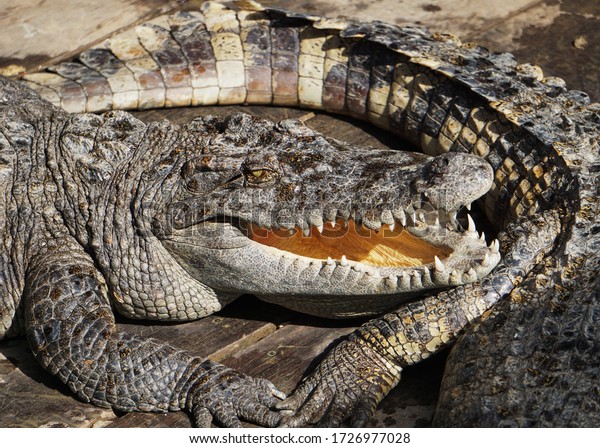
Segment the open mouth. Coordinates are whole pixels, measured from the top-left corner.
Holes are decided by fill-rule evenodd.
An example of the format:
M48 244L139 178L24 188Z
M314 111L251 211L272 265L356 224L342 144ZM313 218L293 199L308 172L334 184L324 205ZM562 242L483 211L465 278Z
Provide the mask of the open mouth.
M486 276L500 260L498 240L486 245L485 236L477 231L469 215L459 220L456 212L418 210L383 211L377 218L368 220L359 212L338 214L335 220L326 218L328 213L308 218L295 216L300 224L257 222L240 217L220 215L177 230L163 242L186 270L215 290L234 295L238 292L249 292L263 299L299 311L326 317L344 317L375 314L387 310L428 290L436 290L473 282Z
M434 263L436 257L442 261L452 252L450 248L431 244L413 235L402 226L384 224L377 230L370 229L356 223L353 219L347 221L339 219L334 222L327 222L319 226L311 226L304 230L299 228L287 229L266 229L250 223L247 227L248 237L253 241L288 252L302 256L320 260L338 260L343 263L349 260L373 266L386 267L413 267Z

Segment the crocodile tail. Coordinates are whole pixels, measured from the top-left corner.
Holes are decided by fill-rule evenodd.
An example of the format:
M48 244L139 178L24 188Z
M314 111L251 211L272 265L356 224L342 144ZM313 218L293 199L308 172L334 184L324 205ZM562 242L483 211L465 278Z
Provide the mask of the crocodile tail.
M174 14L161 16L111 37L79 55L76 60L55 65L40 73L26 74L23 79L49 101L72 113L97 112L114 109L124 110L204 105L249 104L274 104L323 108L324 69L326 53L323 49L325 41L334 37L331 33L315 29L312 25L315 20L307 16L265 9L253 2L237 2L238 9L234 10L215 2L205 2L199 11L182 11Z

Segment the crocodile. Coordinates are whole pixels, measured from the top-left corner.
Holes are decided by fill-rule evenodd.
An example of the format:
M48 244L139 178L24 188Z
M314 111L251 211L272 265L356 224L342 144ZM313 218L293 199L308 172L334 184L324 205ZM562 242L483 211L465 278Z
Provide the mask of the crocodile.
M5 337L26 331L36 357L84 400L129 411L190 410L197 424L240 425L239 418L271 426L366 424L380 400L400 381L401 370L453 343L435 420L437 425L597 425L599 412L597 308L599 248L597 212L599 109L583 92L568 90L562 80L544 76L539 68L444 34L432 34L422 28L291 13L245 1L231 7L208 1L201 9L162 17L115 36L71 61L23 77L22 81L49 101L76 115L67 115L11 82L4 82L5 180L14 197L28 197L24 205L6 201L12 257L28 256L27 270L7 273L5 266L24 266L19 260L3 258L3 321ZM115 333L110 304L129 317L187 321L214 312L244 291L304 312L330 317L377 314L328 353L287 399L273 385L153 341ZM437 158L347 147L291 121L275 124L242 115L226 119L203 117L181 128L162 123L145 126L122 111L96 116L91 112L205 104L274 104L320 109L372 122ZM337 228L338 218L350 228L395 236L400 227L419 241L422 261L399 268L340 252L332 257L315 246L314 237ZM469 216L461 233L455 212L477 201L499 238L487 246ZM273 253L305 250L273 271L298 276L295 282L256 281L255 276ZM361 200L359 209L337 208L344 202L330 179L345 179L344 200ZM284 207L286 221L265 212L285 202L303 210L299 218ZM411 156L411 183L387 173L407 164ZM230 259L220 243L243 254L247 245L252 259ZM20 169L13 156L19 146L31 158ZM300 182L303 188L283 190L279 180ZM490 166L490 184L476 181ZM312 239L304 250L294 238ZM439 251L442 230L447 251ZM446 182L425 188L441 176ZM342 166L362 167L359 174ZM327 272L329 285L317 276ZM460 178L447 179L444 169ZM247 193L259 185L262 194ZM21 176L15 185L12 169Z

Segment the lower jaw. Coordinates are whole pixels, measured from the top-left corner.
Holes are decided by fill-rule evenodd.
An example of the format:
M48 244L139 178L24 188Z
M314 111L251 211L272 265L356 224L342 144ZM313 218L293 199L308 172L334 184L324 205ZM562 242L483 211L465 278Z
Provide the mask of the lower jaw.
M214 290L232 297L248 293L295 310L324 317L344 318L377 314L387 311L428 291L435 291L476 280L467 278L467 271L472 263L477 263L476 273L480 278L487 274L499 260L499 254L491 256L483 270L481 260L484 254L487 258L491 251L472 232L459 246L451 243L463 256L457 262L451 256L439 272L435 263L424 265L420 259L418 265L386 266L370 265L368 261L359 262L343 257L337 260L304 256L252 241L244 236L244 229L229 224L205 223L200 226L187 229L165 242L169 250L192 277ZM205 244L200 244L197 237L208 229L214 231L208 233L229 236L220 240L208 235L204 235ZM439 246L448 242L448 235L441 234L431 239ZM451 275L455 270L462 276L466 277L454 279ZM392 232L391 241L399 234L408 232Z
M279 305L295 311L314 316L331 319L347 319L377 316L393 310L405 303L409 302L422 295L423 291L410 293L378 295L321 296L301 296L283 297L279 294L269 295L257 295L261 300Z

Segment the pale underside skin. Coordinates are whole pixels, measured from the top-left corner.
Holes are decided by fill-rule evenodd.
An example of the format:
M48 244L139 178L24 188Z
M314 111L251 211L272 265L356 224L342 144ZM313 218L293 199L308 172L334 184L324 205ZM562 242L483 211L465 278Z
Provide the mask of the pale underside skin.
M535 66L517 65L510 55L493 54L447 35L431 34L419 28L321 18L265 9L251 1L243 1L239 12L217 3L206 3L200 10L165 16L119 35L82 54L77 62L57 65L45 73L25 75L25 81L47 99L70 112L213 104L273 104L323 109L364 119L400 135L427 154L455 154L431 163L465 166L476 159L484 181L478 184L470 171L443 178L442 189L455 191L452 201L433 181L441 176L419 176L403 183L400 152L386 154L379 171L343 170L350 160L359 168L379 153L362 148L345 159L339 144L292 123L265 124L240 115L228 121L200 120L179 128L162 123L145 126L124 113L73 116L59 147L45 147L56 189L45 188L43 230L35 235L62 235L68 242L56 248L52 239L42 242L56 251L32 258L26 293L10 291L26 309L28 336L37 359L87 401L124 410L188 409L198 425L209 425L213 419L226 426L239 426L244 418L267 426L318 424L335 427L349 417L355 425L365 425L380 400L398 383L402 369L434 354L502 298L512 293L506 313L525 307L516 330L507 329L501 344L485 333L470 348L488 347L482 356L505 347L510 352L487 367L503 369L503 377L483 383L490 391L478 408L486 415L520 407L510 386L515 364L537 362L513 336L529 325L526 298L560 297L586 276L597 259L591 213L592 154L597 154L598 112L581 93L567 91L560 79L545 78ZM364 324L327 354L291 397L277 404L280 393L271 385L157 342L116 332L111 305L128 317L187 321L215 312L243 291L312 314L338 318L391 311ZM482 195L479 205L501 236L487 245L471 217L456 215ZM104 162L112 163L122 183L111 178L99 189L78 185L90 172L103 175ZM469 403L460 403L464 376L485 370L475 361L457 375L458 384L446 395L470 415ZM288 153L274 144L268 157L255 140L270 135L297 145ZM273 219L272 208L292 190L292 220ZM363 207L339 207L348 191L357 194L353 203L387 194L386 201ZM332 156L324 162L302 159L312 148ZM90 350L79 337L89 331L100 346ZM92 306L75 306L65 290L83 301L97 300ZM540 379L533 391L545 393L553 385ZM53 149L72 164L68 167L55 163ZM487 406L497 395L511 406ZM562 303L537 308L560 313ZM306 202L320 190L318 208ZM76 168L77 182L69 182L68 168ZM127 384L133 392L114 390L114 384ZM228 202L234 191L247 200ZM143 198L161 201L145 209ZM529 338L546 337L544 326ZM377 236L367 241L359 234L371 231ZM180 204L190 205L181 216L175 211ZM108 219L100 198L113 209ZM60 220L51 215L53 206L60 207ZM541 401L522 412L544 408ZM413 297L429 289L433 295ZM282 419L281 409L294 413ZM91 317L76 314L92 309ZM15 312L5 314L11 324ZM500 329L509 319L496 321Z

